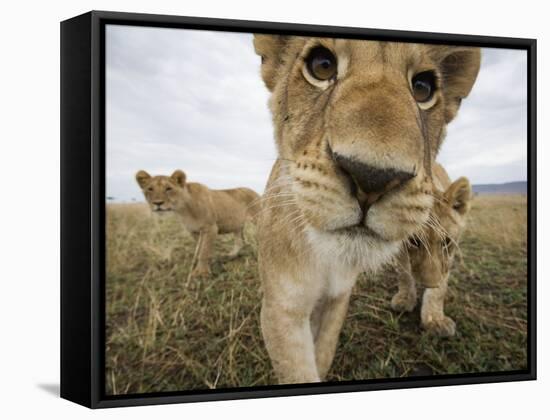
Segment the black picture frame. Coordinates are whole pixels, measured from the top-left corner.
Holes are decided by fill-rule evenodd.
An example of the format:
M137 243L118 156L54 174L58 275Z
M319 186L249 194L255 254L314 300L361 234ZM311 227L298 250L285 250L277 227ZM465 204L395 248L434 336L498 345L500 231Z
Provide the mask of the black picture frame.
M536 380L536 40L485 36L462 35L249 21L96 11L90 12L61 22L61 397L91 408L96 408L313 394L515 381ZM240 32L271 33L385 40L439 44L456 44L485 47L527 50L528 80L528 178L528 334L527 369L520 371L369 380L335 383L265 386L260 387L131 395L106 396L104 390L105 358L105 88L105 24L114 24Z

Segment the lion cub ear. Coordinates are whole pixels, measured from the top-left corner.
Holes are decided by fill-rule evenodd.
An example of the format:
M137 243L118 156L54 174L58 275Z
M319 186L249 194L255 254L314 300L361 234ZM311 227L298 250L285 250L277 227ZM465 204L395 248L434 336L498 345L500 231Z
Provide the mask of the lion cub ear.
M473 86L479 72L481 60L481 49L474 47L440 46L431 46L431 55L438 64L443 78L442 83L443 94L445 98L445 119L447 123L453 120L457 113L462 100L468 96Z
M447 190L445 194L447 201L459 214L464 215L470 210L471 201L472 197L472 191L470 183L468 179L464 177L461 177L451 184Z
M175 170L171 176L172 181L173 181L178 185L181 187L184 187L186 180L186 175L183 171L178 169L179 170Z
M144 188L151 178L151 177L146 171L142 170L141 170L137 172L135 177L138 184L142 189Z
M289 36L277 35L272 35L254 34L254 46L256 54L260 55L262 60L261 69L262 78L267 88L272 92L277 82L278 70L284 63L284 51L289 40Z

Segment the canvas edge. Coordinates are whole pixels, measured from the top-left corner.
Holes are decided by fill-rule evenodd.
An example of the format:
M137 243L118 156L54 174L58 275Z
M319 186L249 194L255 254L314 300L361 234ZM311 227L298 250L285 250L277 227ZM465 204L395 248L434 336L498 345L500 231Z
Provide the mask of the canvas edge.
M92 343L91 331L94 312L91 300L91 274L92 268L91 245L91 195L92 191L91 166L91 57L90 49L91 39L91 13L86 13L61 23L60 34L60 163L61 257L61 282L60 286L61 298L61 315L60 396L76 403L91 407Z

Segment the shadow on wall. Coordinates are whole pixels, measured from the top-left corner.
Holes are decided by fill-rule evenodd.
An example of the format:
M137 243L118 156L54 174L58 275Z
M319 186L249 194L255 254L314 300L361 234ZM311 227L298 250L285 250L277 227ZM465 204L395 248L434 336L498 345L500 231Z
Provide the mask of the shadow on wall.
M59 397L60 393L60 385L57 383L53 384L38 384L37 387L47 393L53 396L58 397Z

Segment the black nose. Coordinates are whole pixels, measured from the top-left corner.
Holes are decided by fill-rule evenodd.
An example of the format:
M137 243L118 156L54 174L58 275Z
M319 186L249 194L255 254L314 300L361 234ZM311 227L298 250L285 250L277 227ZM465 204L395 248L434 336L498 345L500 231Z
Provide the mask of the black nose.
M376 193L379 196L401 185L415 176L415 173L388 168L378 168L364 163L352 158L334 153L333 157L336 162L346 173L352 177L356 185L367 195Z
M164 202L165 201L161 201L157 200L158 201L153 201L153 204L157 206L161 206Z

